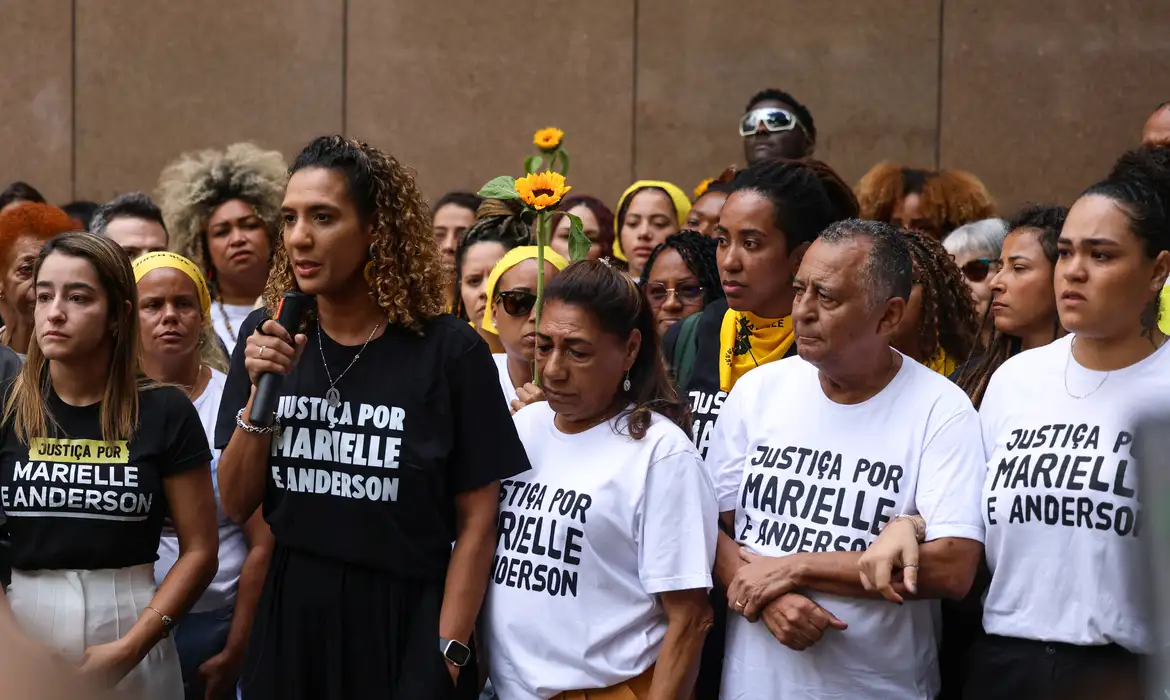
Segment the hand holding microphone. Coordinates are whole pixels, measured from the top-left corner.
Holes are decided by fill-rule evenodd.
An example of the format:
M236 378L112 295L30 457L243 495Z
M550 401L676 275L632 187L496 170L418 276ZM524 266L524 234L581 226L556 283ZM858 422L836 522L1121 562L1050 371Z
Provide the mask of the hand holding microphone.
M267 320L258 326L256 332L247 338L244 354L248 375L256 389L248 422L258 427L267 427L271 425L276 407L281 379L292 370L307 342L307 336L303 334L294 334L308 308L309 296L296 292L288 292L283 295L275 320Z

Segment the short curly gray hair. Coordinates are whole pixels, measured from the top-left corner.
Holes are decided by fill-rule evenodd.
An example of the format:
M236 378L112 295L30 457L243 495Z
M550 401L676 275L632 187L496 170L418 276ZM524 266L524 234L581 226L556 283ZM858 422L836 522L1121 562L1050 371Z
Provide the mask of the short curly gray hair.
M184 154L163 169L156 190L156 195L169 231L171 249L195 262L206 274L211 265L207 250L206 232L208 220L215 208L230 200L239 199L252 204L257 215L266 223L271 238L275 238L280 229L280 209L288 176L285 158L278 151L266 151L251 143L236 143L223 150L206 150Z

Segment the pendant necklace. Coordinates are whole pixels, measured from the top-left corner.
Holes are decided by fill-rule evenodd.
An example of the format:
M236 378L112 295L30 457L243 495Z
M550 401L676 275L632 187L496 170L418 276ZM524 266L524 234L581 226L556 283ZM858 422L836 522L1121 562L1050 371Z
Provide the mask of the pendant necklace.
M376 324L368 337L344 371L334 380L331 375L324 355L321 328L319 320L317 324L319 350L324 368L330 385L325 395L326 404L332 409L338 408L341 403L340 391L335 386L347 372L353 367L368 344L373 338L377 330L381 327L381 323Z

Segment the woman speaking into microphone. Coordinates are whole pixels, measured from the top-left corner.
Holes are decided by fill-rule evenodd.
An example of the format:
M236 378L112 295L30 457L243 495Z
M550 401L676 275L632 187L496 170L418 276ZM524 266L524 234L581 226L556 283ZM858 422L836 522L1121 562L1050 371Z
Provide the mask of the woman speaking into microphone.
M217 425L216 446L225 446L217 469L224 512L240 523L261 505L276 542L241 680L243 699L330 700L372 697L407 700L474 697L477 681L470 638L488 580L494 549L500 479L528 470L529 464L501 392L494 363L486 346L468 324L444 313L444 271L427 212L410 172L389 155L355 140L334 136L315 139L294 161L282 209L283 228L265 295L267 308L248 317L234 354ZM287 290L316 295L316 309L293 335L266 317ZM265 373L283 374L272 426L251 422L254 387Z

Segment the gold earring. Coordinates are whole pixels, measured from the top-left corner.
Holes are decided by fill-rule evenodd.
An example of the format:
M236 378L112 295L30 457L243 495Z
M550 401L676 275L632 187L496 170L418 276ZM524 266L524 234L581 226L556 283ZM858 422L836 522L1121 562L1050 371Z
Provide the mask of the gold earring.
M371 260L365 265L363 273L366 280L369 285L373 286L375 282L375 276L377 267L376 262L377 259L375 245L371 243L369 250Z

